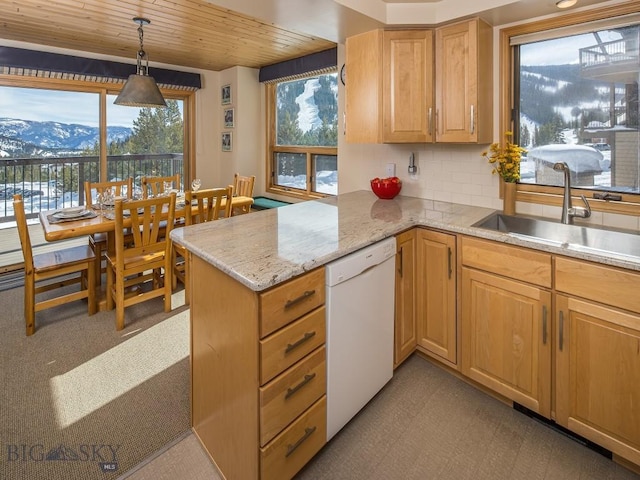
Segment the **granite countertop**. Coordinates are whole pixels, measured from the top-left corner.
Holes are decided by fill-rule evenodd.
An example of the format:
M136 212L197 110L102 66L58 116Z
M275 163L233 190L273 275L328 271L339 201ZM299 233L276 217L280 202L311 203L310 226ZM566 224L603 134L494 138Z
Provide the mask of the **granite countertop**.
M469 235L640 271L640 258L623 256L587 253L480 228L471 226L496 211L492 209L403 196L399 196L392 200L379 200L372 192L363 190L318 200L308 201L234 217L224 220L175 229L171 233L171 239L254 291L261 291L383 239L416 226L422 226Z

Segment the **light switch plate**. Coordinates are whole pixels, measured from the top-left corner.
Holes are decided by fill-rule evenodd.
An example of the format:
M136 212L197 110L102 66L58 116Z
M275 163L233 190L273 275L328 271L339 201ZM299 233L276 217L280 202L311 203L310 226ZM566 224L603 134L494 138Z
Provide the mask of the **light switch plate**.
M391 177L396 176L396 164L394 163L388 163L386 166L386 175L387 177Z

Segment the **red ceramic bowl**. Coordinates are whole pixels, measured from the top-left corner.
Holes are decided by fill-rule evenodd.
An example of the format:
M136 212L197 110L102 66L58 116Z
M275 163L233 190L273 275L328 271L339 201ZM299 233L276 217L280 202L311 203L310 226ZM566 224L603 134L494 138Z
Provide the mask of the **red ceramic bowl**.
M371 187L374 193L381 199L392 199L401 192L402 185L401 181L395 177L391 177L384 179L375 179L371 180Z

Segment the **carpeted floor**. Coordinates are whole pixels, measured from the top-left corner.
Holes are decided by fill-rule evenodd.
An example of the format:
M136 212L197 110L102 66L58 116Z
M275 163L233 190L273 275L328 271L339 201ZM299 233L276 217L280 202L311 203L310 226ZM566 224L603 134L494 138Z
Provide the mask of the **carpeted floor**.
M415 354L401 366L387 385L297 476L296 480L529 480L640 480L639 476L559 433L520 413L460 380Z
M161 299L156 299L126 309L126 329L116 333L113 310L88 317L84 301L37 313L37 332L26 338L23 316L23 290L18 288L0 292L0 333L0 480L74 479L91 480L117 477L189 430L189 313L181 290L173 296L174 311L164 314Z

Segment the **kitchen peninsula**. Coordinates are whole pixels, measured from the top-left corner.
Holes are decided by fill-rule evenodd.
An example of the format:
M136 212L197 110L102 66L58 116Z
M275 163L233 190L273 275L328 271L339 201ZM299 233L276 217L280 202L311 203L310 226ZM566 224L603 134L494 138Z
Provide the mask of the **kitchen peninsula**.
M412 230L444 232L454 237L454 266L449 265L449 276L459 277L456 288L459 308L456 332L448 332L449 340L460 343L454 362L443 360L415 339L413 347L507 399L551 418L551 397L556 401L555 421L606 447L626 460L640 465L639 422L620 420L619 415L591 411L575 398L591 395L583 383L574 381L570 369L594 362L577 354L576 341L590 341L581 333L592 334L599 347L618 338L618 351L606 350L606 354L630 363L633 378L616 379L607 369L589 368L596 391L603 381L614 395L625 385L636 385L626 398L640 402L640 361L631 353L640 339L640 305L624 293L637 285L640 259L594 254L529 240L472 226L494 210L402 196L380 201L370 191L359 191L320 200L306 202L172 231L171 237L190 251L192 266L191 342L193 430L226 478L290 478L323 447L326 437L324 294L324 265L382 239ZM486 316L476 298L491 302L495 291L510 298L520 317L502 315L488 332ZM620 295L593 294L592 279L604 276L620 291ZM598 324L607 321L623 330L617 338L608 328L605 339L598 341ZM564 311L550 315L552 294ZM513 351L513 334L524 344L524 351ZM600 316L596 323L580 321L596 312ZM557 349L555 367L551 366L551 344ZM566 380L566 386L552 384L554 376ZM621 404L626 419L635 414ZM494 332L500 332L502 341L494 341ZM585 282L573 281L584 272ZM478 351L487 353L488 359L474 354ZM519 274L512 279L514 265ZM600 303L587 304L586 298Z

